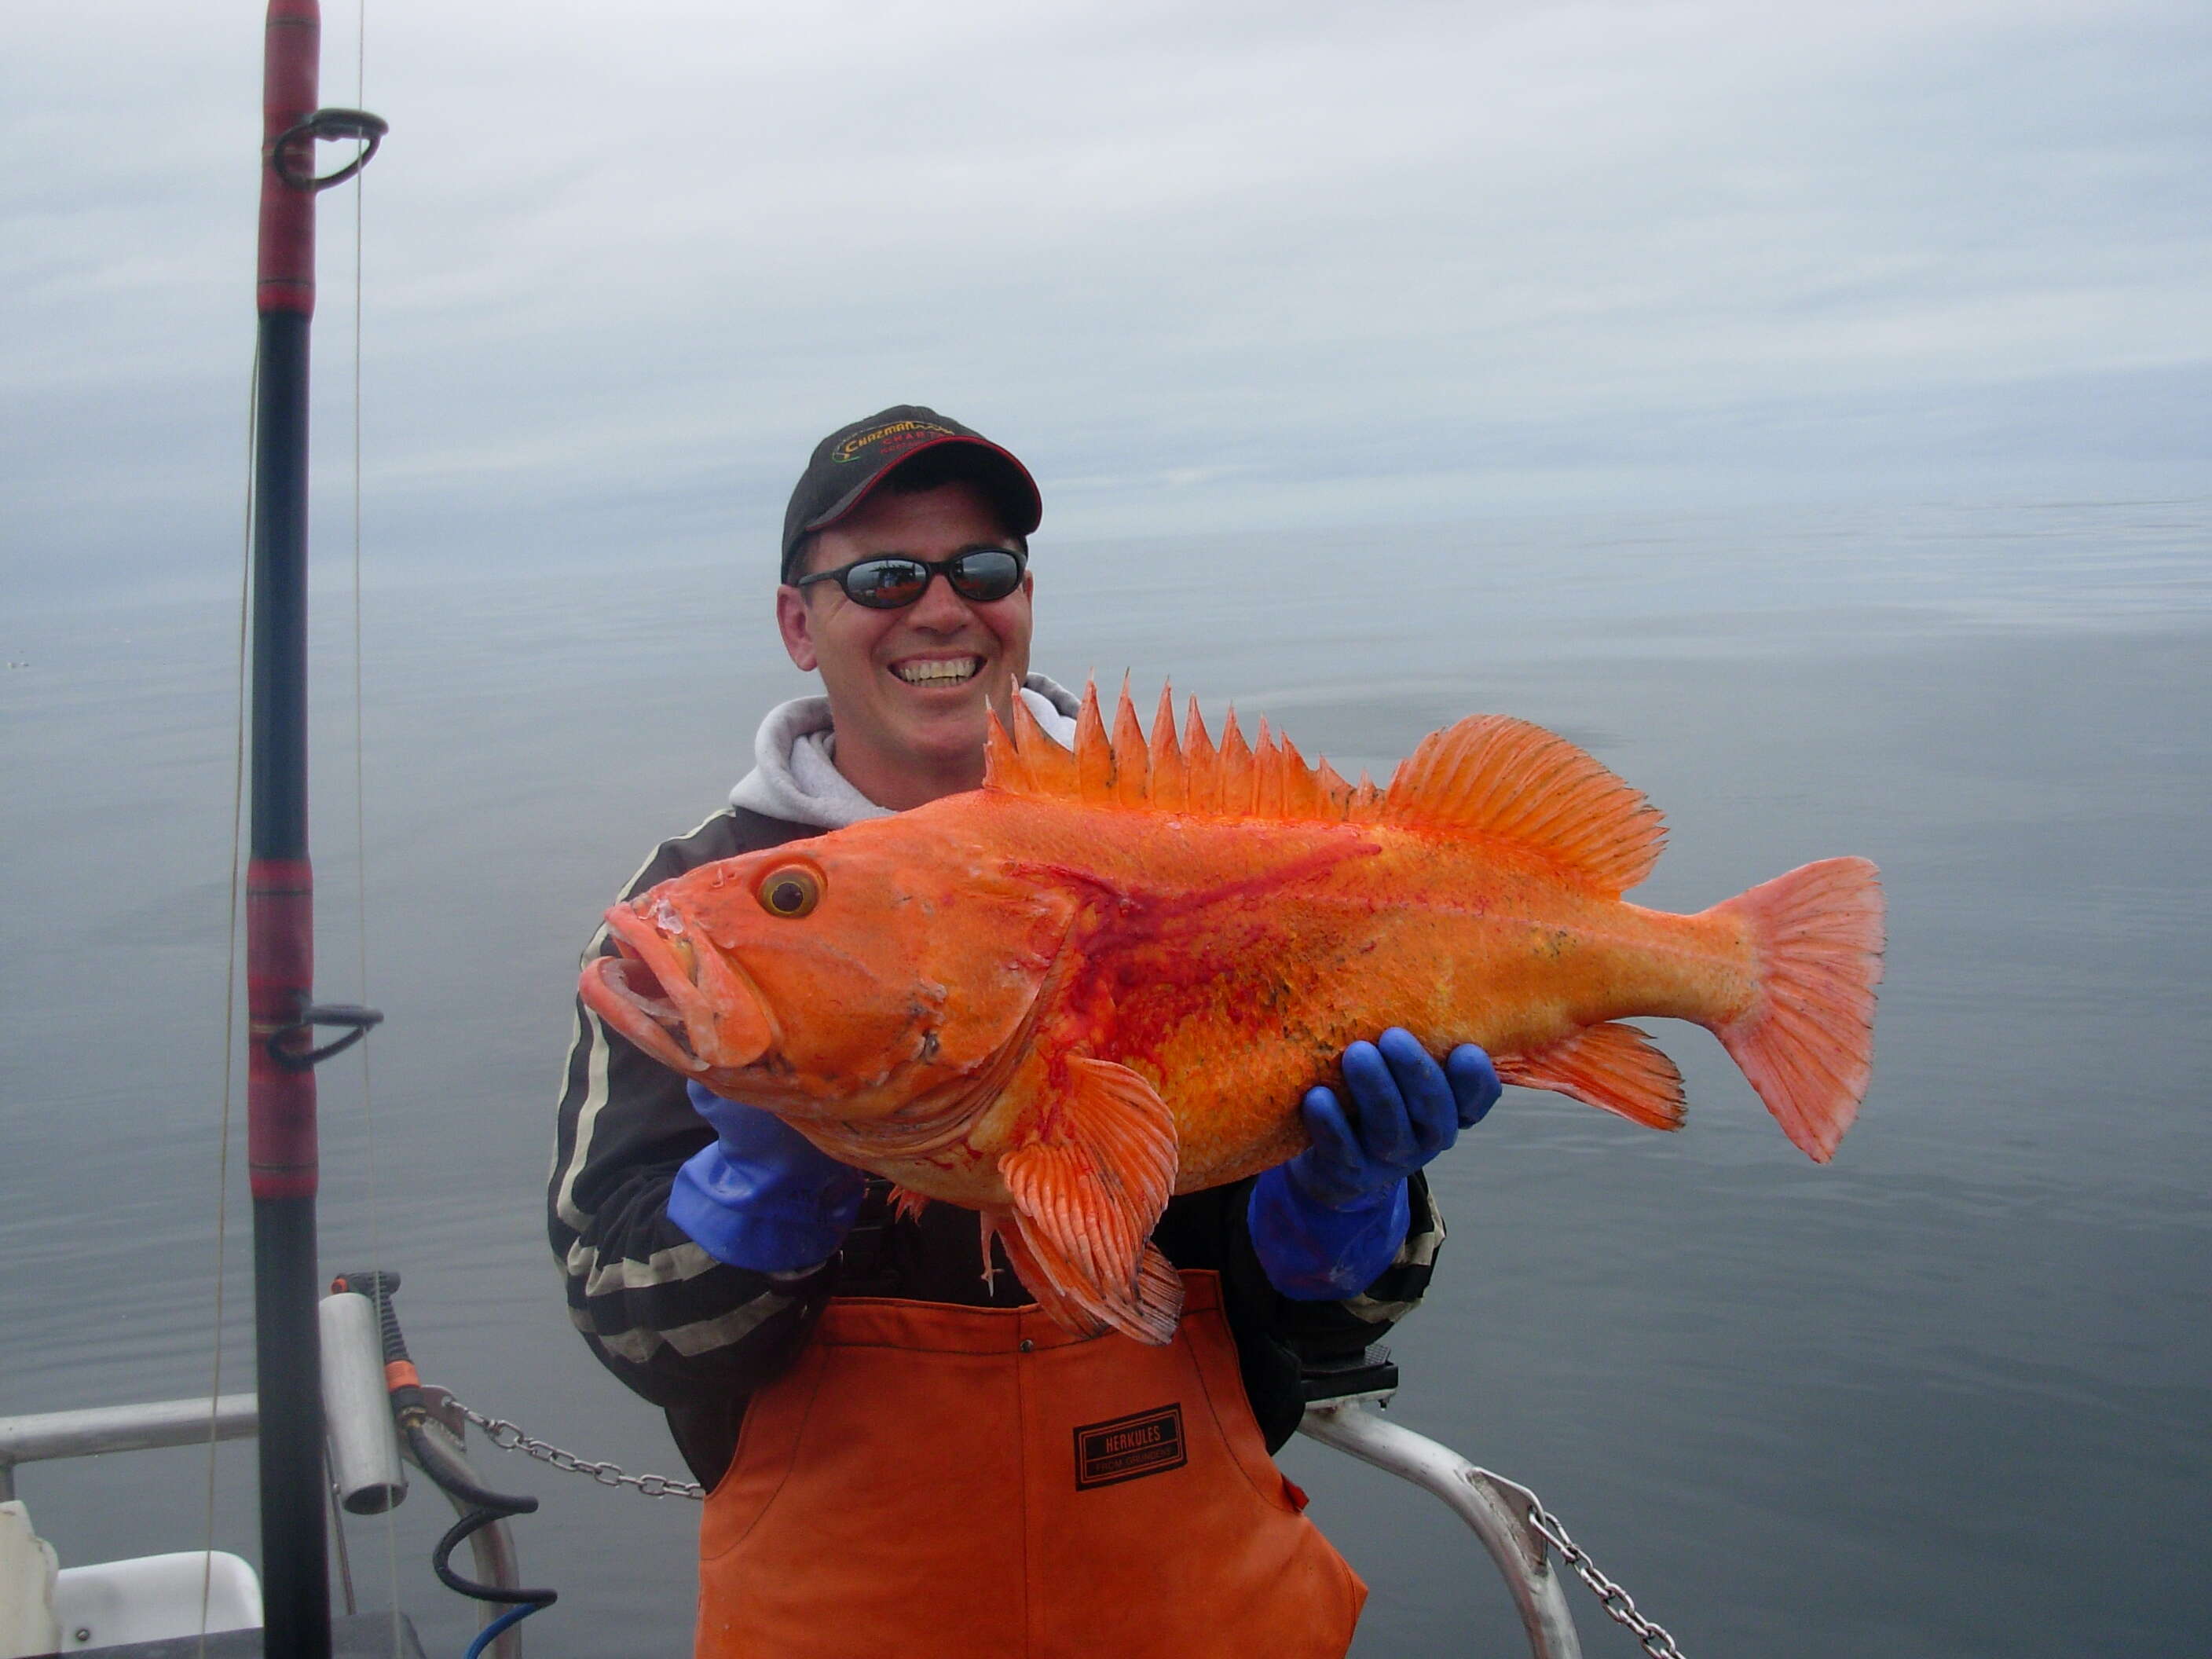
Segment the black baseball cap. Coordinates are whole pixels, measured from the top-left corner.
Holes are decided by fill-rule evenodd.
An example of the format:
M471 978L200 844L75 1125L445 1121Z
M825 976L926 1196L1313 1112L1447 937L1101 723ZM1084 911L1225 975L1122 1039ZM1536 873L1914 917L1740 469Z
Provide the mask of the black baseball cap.
M842 428L817 443L788 503L782 537L781 577L787 583L793 575L798 550L807 535L833 525L854 510L878 483L918 457L930 453L945 470L945 480L972 479L991 496L1010 534L1026 537L1036 529L1042 517L1041 494L1024 465L1009 452L969 428L922 405L896 405Z

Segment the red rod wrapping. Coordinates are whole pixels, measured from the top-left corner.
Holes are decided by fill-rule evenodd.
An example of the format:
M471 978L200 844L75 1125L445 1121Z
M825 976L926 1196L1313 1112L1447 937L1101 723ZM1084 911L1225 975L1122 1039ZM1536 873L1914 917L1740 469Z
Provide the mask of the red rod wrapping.
M311 316L314 307L314 190L288 183L275 166L273 148L278 137L311 116L319 106L319 0L271 0L267 15L264 61L263 164L258 228L258 308L263 313L289 312ZM295 177L307 178L314 172L314 140L303 136L285 145L286 161Z
M248 1147L251 1190L255 1199L314 1197L319 1186L319 1158L315 1079L312 1071L289 1071L272 1060L266 1047L271 1034L295 1024L313 977L312 875L306 860L256 859L248 866L246 902L250 1033ZM312 1032L291 1040L302 1050L312 1042Z

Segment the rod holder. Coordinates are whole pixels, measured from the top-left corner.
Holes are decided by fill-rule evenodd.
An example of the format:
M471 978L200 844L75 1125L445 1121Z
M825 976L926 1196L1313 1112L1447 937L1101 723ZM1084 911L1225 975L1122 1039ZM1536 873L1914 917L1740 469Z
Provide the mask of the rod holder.
M319 1310L322 1355L322 1389L331 1474L344 1510L356 1515L378 1515L397 1505L405 1496L407 1482L389 1405L376 1311L366 1296L349 1291L325 1297Z

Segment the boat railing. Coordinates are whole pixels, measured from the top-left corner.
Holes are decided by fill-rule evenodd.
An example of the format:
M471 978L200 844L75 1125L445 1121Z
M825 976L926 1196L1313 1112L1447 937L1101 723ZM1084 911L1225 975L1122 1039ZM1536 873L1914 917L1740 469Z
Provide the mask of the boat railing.
M1580 1659L1581 1649L1549 1544L1534 1522L1541 1507L1533 1492L1474 1463L1446 1446L1379 1416L1398 1386L1398 1371L1386 1348L1376 1346L1358 1355L1307 1364L1304 1375L1306 1407L1300 1433L1420 1487L1437 1498L1476 1534L1505 1583L1526 1632L1532 1659Z
M22 1464L252 1438L258 1435L261 1420L257 1395L236 1393L204 1397L0 1417L0 1503L16 1499L15 1470ZM466 1536L479 1583L501 1591L518 1590L521 1581L514 1540L503 1518L477 1527ZM457 1417L434 1422L438 1483L458 1514L469 1515L474 1503L454 1495L453 1484L481 1486L465 1449L465 1424ZM489 1650L498 1659L520 1659L520 1632L508 1627L494 1638ZM386 1503L397 1502L405 1486L385 1482ZM359 1412L332 1399L333 1419L342 1409L358 1419ZM343 1505L354 1513L378 1512L361 1504ZM343 1372L336 1367L325 1374L326 1385ZM381 1410L380 1390L374 1402Z
M167 1448L253 1437L258 1428L258 1402L254 1394L240 1393L217 1395L211 1409L207 1397L0 1417L0 1503L15 1498L14 1472L19 1464L125 1451Z

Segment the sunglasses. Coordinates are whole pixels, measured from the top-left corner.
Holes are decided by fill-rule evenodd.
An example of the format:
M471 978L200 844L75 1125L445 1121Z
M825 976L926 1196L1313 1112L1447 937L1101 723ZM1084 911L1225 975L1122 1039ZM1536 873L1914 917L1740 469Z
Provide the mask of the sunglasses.
M894 611L913 605L923 596L933 576L942 574L957 594L975 603L989 603L1007 598L1020 586L1025 568L1026 554L998 547L970 548L944 560L933 561L898 555L879 556L800 578L793 586L801 588L818 582L835 581L848 598L862 607Z

